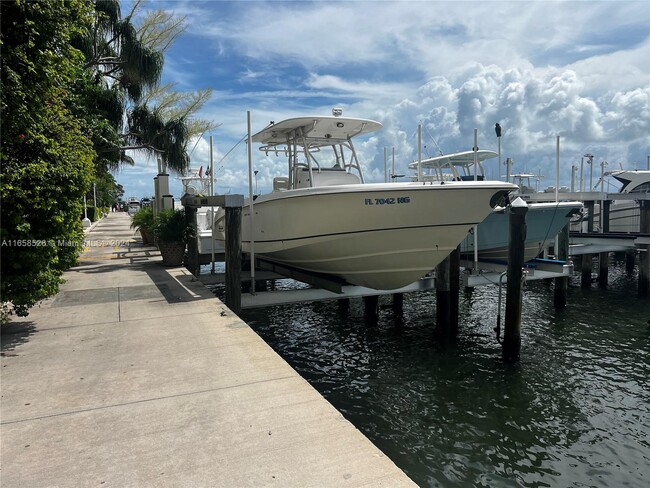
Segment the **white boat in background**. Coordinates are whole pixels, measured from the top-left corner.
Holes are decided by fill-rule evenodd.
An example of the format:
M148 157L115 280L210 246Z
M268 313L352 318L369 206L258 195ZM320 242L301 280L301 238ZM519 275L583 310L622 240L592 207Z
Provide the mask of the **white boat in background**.
M637 193L642 194L650 193L650 170L618 170L607 173L623 184L618 193L633 194Z
M528 261L537 257L553 242L556 236L584 207L580 201L560 201L545 203L529 203L526 219L527 227L524 260ZM468 151L438 156L409 164L410 169L420 168L422 181L435 181L474 180L474 173L479 181L485 180L483 161L497 157L497 152L486 150ZM478 247L478 260L504 261L508 260L509 234L509 217L503 206L498 206L477 228L477 239L471 234L466 237L461 244L461 253L463 257L470 260L474 258L475 241ZM529 184L529 178L537 178L534 174L515 174L520 184L512 196L535 191ZM418 179L417 175L413 178Z
M196 233L198 253L207 255L213 252L219 254L224 253L224 246L223 239L216 239L212 227L219 208L203 207L198 207L196 214ZM203 173L202 167L198 170L190 171L189 175L180 177L183 188L183 195L196 196L207 196L213 194L211 189L212 183L212 179Z
M259 196L245 204L242 225L242 245L243 251L273 262L312 272L339 278L350 284L385 290L399 289L416 281L429 272L456 248L472 227L485 218L503 195L516 188L513 184L495 181L463 182L440 182L364 183L363 174L352 140L382 128L377 121L342 116L340 111L335 109L332 116L299 117L272 123L252 137L252 142L262 144L261 152L286 155L288 163L288 173L273 180L273 192ZM251 226L251 207L255 218Z
M611 202L609 212L609 232L630 233L636 233L640 232L640 210L638 201L632 200L615 200ZM638 195L650 193L650 170L617 170L605 173L604 177L610 176L622 184L617 192L623 194ZM594 230L599 232L600 226L600 204L596 203L594 210ZM586 220L583 225L586 229ZM596 187L601 183L599 182Z
M127 203L127 211L128 215L132 216L139 211L141 207L140 203L140 199L134 196L128 198Z

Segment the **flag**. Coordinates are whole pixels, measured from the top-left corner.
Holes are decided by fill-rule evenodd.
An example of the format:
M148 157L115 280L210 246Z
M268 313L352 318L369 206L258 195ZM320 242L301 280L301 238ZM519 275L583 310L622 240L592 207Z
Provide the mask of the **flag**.
M208 166L208 167L205 174L206 174L206 177L211 176L212 172L212 170L210 166Z
M201 177L202 179L203 173L203 167L201 166L198 173L200 179Z

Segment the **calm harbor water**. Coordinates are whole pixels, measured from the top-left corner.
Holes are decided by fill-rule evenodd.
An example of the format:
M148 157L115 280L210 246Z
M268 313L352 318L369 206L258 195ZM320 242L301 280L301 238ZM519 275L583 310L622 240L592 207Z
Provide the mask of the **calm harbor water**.
M497 287L487 286L461 292L459 333L454 340L441 339L434 333L435 293L405 294L403 318L395 317L390 307L383 307L376 327L364 323L362 300L353 300L348 315L341 315L335 302L288 305L244 311L242 317L288 362L421 487L646 487L650 474L650 301L637 299L636 276L626 276L622 263L611 268L609 290L579 288L579 277L572 278L567 308L559 312L553 308L553 288L546 282L526 283L523 309L521 361L511 365L501 361L501 347L495 339ZM390 297L382 297L380 304L390 305Z

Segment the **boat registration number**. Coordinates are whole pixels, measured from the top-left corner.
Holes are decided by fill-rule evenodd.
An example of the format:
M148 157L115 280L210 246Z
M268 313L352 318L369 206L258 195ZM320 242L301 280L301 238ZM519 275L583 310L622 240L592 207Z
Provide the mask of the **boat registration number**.
M404 196L402 197L375 198L374 199L368 198L364 199L364 205L381 205L402 204L406 204L410 203L410 196Z

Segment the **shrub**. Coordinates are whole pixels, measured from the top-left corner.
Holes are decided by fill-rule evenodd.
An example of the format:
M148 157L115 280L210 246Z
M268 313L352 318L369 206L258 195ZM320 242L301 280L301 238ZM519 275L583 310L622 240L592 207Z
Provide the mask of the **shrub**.
M194 229L192 225L186 222L185 213L183 210L164 209L158 212L154 220L153 231L155 238L161 242L185 242L194 236Z
M154 220L153 209L150 207L143 207L137 212L133 215L131 225L131 229L137 230L152 231L154 227Z

